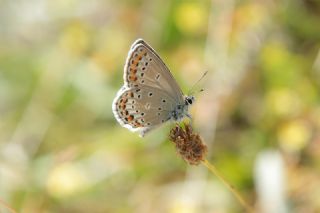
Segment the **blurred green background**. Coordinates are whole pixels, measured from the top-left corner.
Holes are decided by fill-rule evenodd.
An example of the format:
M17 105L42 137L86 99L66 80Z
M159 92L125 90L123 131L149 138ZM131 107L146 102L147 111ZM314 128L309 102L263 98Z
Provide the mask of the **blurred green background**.
M319 92L320 82L320 0L243 1L235 0L168 1L156 0L117 1L113 0L1 0L0 8L0 199L8 203L19 212L27 213L76 212L169 212L173 213L214 212L240 212L244 211L227 189L203 166L189 166L177 156L173 146L168 140L169 124L154 131L144 138L140 138L118 124L112 115L111 104L117 91L123 84L123 66L130 46L135 39L143 38L157 51L171 70L185 93L207 69L209 73L201 85L206 91L196 95L197 101L191 110L195 130L199 132L208 146L208 158L258 212L320 212L320 96ZM7 212L1 205L0 212Z

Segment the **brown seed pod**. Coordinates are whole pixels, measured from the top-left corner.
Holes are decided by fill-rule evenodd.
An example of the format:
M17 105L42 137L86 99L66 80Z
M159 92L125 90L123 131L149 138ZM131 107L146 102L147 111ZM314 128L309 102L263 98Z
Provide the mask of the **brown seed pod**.
M191 165L197 165L202 161L204 160L207 152L207 146L203 143L201 138L199 134L198 133L194 133L192 128L190 124L188 124L184 123L184 128L177 124L176 125L175 127L171 129L170 133L169 138L175 145L177 152L181 157Z

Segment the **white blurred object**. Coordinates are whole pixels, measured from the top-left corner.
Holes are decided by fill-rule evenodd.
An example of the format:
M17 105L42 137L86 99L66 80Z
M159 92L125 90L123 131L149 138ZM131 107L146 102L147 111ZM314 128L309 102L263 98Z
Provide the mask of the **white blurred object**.
M260 153L257 158L255 168L255 181L258 200L258 206L259 212L266 213L284 213L288 212L285 201L286 200L285 189L285 178L284 163L281 155L278 151L274 150L268 150Z

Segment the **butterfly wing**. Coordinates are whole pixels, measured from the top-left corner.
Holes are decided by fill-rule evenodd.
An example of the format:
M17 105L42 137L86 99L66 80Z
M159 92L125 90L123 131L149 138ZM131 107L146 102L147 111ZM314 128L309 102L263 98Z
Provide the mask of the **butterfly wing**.
M158 55L146 42L141 39L137 39L133 44L130 51L129 51L124 70L124 81L126 86L130 88L137 87L150 86L164 91L170 96L175 99L178 104L182 104L184 101L183 94L179 86L173 77L171 73L165 64Z
M158 88L153 87L144 85L143 87L139 88L132 88L122 87L114 100L113 105L113 111L116 118L119 123L123 126L134 132L138 131L140 134L140 136L144 136L145 133L165 122L171 119L171 113L173 109L175 101L172 97L168 96L166 92Z
M172 118L172 113L176 106L184 104L184 97L180 88L167 67L154 50L145 42L141 39L137 39L132 45L127 57L124 69L124 85L119 91L113 102L113 112L118 122L123 126L132 131L138 131L141 136L163 123Z

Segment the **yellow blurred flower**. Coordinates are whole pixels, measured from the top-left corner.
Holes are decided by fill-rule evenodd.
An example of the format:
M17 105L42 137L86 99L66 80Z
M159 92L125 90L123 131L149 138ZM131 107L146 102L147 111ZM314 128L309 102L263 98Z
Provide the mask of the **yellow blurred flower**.
M62 34L60 40L60 46L66 50L69 53L73 55L79 55L84 54L84 53L89 47L89 43L90 39L89 38L90 34L88 30L84 24L77 22L73 23L66 27L66 28Z
M75 165L71 163L64 163L60 165L59 165L55 168L52 171L49 175L47 181L47 189L49 193L50 194L55 197L62 198L60 197L65 197L73 195L84 189L85 189L88 184L88 181L86 177L80 169Z
M189 3L184 3L179 6L176 11L175 14L174 20L176 25L180 31L186 34L199 34L205 32L207 27L207 21L208 13L203 6L197 3L191 2L187 2Z
M301 109L302 105L300 97L295 93L295 91L288 89L275 89L270 91L267 95L267 104L268 108L271 112L271 113L275 114L279 116L292 116L298 114Z
M305 147L310 139L312 134L309 125L305 122L301 120L296 120L287 123L280 128L277 135L280 146L286 151L290 152L294 152L299 151Z
M171 207L170 209L170 213L193 213L198 212L197 208L196 208L195 204L189 201L190 202L185 202L177 200L173 202Z

